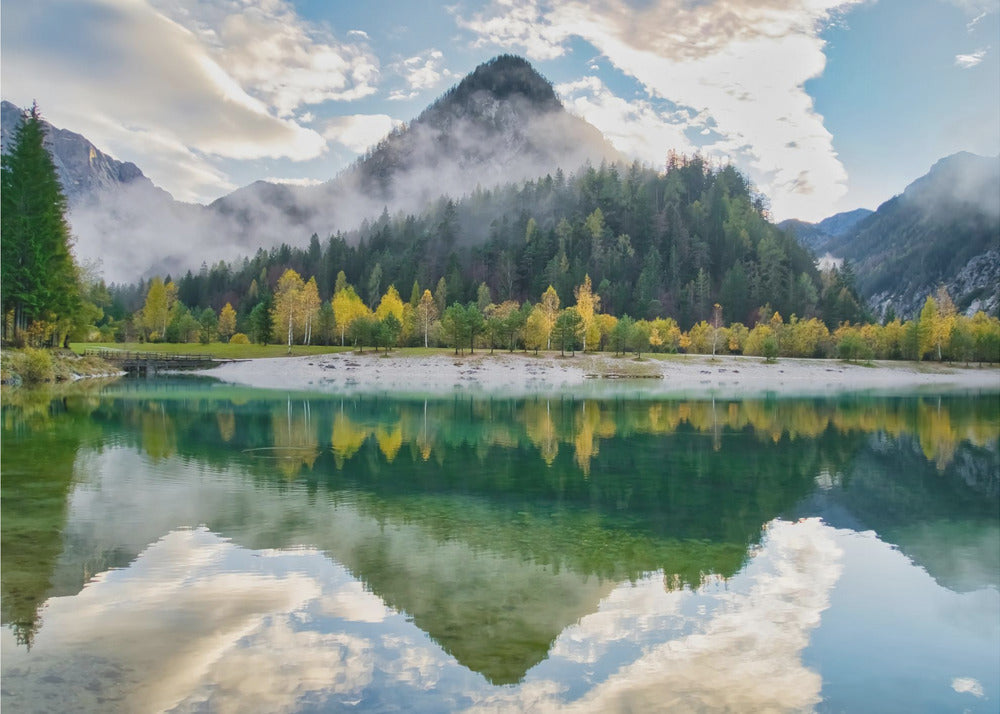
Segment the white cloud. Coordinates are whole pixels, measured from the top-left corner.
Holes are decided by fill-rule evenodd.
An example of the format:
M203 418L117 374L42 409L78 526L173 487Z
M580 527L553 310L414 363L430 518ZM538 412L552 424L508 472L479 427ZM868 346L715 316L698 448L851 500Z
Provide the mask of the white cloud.
M331 100L350 101L374 94L379 75L379 62L367 44L367 35L357 30L348 34L352 42L340 42L328 31L301 18L290 3L280 0L232 3L195 0L151 0L167 15L197 35L219 63L246 91L262 100L282 117L290 117L298 107Z
M972 24L978 22L982 17L991 13L1000 12L1000 0L943 0L943 1L956 6L965 11L970 17L974 17Z
M570 35L539 7L537 0L493 0L493 13L487 12L479 13L468 19L456 14L456 21L459 26L472 31L479 36L475 43L478 48L488 45L511 46L523 47L528 56L537 60L555 59L565 54L564 43Z
M555 89L567 109L597 127L616 148L631 157L657 164L661 164L669 148L692 154L696 149L683 133L690 121L687 112L660 112L647 100L628 101L614 94L597 77L586 77L578 81L556 85Z
M980 64L987 54L987 49L981 49L969 54L959 54L955 56L955 65L961 68L966 69L974 67Z
M832 146L832 140L803 85L821 74L826 64L820 30L840 10L862 0L710 0L693 4L684 0L658 0L638 8L621 0L600 3L581 0L498 0L481 12L458 22L479 36L478 42L522 49L538 60L563 55L571 37L581 38L592 44L618 69L637 80L651 98L663 98L714 121L713 128L722 138L702 151L708 155L737 163L770 196L776 217L821 218L846 191L846 173ZM663 130L639 113L637 131L655 130L648 143L656 144L655 132ZM672 147L663 147L648 160L656 160Z
M443 80L455 77L454 73L443 67L444 57L442 52L436 49L430 49L411 57L400 60L389 65L388 69L401 77L407 85L404 89L396 89L389 94L388 99L393 100L406 100L416 97L422 92L439 86Z
M326 152L327 143L319 133L305 126L308 111L298 121L292 117L299 107L332 99L347 100L373 94L379 65L362 37L352 36L347 43L338 42L328 32L299 18L287 2L276 0L256 4L162 0L154 5L136 0L41 0L4 9L2 80L5 98L25 106L36 98L51 123L82 133L104 151L138 164L153 181L184 201L208 201L234 188L219 163L227 159L283 158L298 161L312 159ZM63 29L67 25L74 27L71 36Z
M402 123L385 114L367 115L359 114L336 117L328 121L324 133L324 137L329 140L340 144L355 153L360 154L386 136L393 128Z
M963 677L961 678L954 678L951 684L953 690L958 693L967 693L979 698L984 698L984 690L980 682L973 678Z

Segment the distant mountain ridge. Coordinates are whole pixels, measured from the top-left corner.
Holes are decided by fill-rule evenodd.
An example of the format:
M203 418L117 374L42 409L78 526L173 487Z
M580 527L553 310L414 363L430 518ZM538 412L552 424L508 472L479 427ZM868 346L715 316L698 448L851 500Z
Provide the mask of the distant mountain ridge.
M827 252L828 246L838 238L847 234L862 220L866 218L874 212L869 209L861 208L836 214L814 224L794 219L789 219L779 223L778 227L792 232L801 243L819 255Z
M780 224L818 255L825 253L852 261L859 291L879 316L890 310L901 316L915 316L928 295L943 283L960 310L970 312L981 309L994 315L1000 307L1000 157L983 157L963 151L937 161L926 174L910 183L902 193L881 204L875 212L863 215L864 209L831 217L816 225L790 221ZM836 226L848 227L837 235Z

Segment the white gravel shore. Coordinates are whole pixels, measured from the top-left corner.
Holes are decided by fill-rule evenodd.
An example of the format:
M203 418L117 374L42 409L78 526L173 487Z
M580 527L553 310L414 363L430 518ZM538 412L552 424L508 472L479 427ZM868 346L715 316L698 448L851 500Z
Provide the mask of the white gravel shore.
M477 352L473 355L411 355L394 352L388 356L372 353L342 353L302 357L259 359L228 363L202 373L224 381L253 387L343 393L443 394L458 391L500 396L516 396L569 390L582 395L627 395L736 397L772 393L788 395L819 396L858 391L891 394L918 392L1000 392L1000 369L904 362L877 362L867 367L838 361L782 358L768 365L759 357L680 355L636 361L631 357L615 357L607 354L566 356Z

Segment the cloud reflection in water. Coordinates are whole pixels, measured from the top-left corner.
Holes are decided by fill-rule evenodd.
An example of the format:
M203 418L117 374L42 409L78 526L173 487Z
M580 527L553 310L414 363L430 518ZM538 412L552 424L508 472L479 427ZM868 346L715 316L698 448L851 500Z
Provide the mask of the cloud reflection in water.
M773 521L762 546L745 571L726 583L710 582L696 591L666 589L662 572L617 586L595 610L561 632L547 657L516 686L493 687L485 678L466 669L404 616L389 609L343 567L316 550L249 550L236 545L203 528L171 532L145 550L127 569L103 572L75 596L50 598L44 610L44 624L30 653L5 646L5 703L21 710L50 709L59 702L78 711L118 708L134 711L286 711L354 705L362 709L403 705L421 710L522 711L623 711L660 707L789 711L809 708L819 702L820 676L803 665L800 658L842 568L834 530L815 519L796 523Z

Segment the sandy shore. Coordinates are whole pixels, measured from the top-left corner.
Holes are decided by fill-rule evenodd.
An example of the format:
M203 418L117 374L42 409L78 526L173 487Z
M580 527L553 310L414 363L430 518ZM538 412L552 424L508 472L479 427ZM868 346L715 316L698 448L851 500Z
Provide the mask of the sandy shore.
M348 393L442 394L459 391L501 396L515 396L571 390L578 395L716 396L731 397L772 393L788 395L820 396L849 392L900 394L914 392L1000 392L1000 369L897 362L877 362L871 367L830 360L781 359L768 365L761 358L729 356L715 358L697 355L641 360L607 355L541 356L502 353L456 356L445 354L426 356L341 353L318 356L250 360L225 364L202 373L230 383L263 388Z

